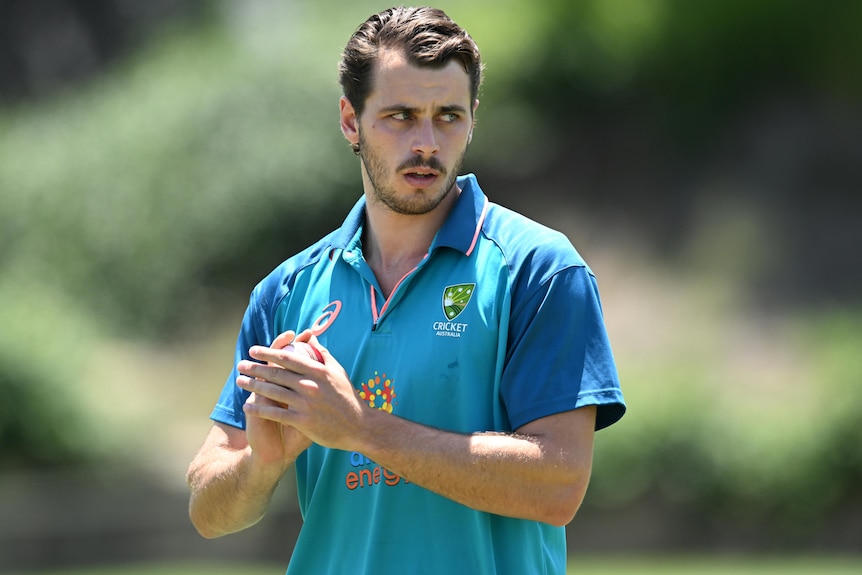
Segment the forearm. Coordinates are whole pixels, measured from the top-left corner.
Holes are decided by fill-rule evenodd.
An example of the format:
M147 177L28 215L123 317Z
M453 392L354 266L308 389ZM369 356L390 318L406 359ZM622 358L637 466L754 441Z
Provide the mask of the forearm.
M344 370L324 347L324 364L298 359L282 351L257 346L250 348L250 355L259 362L240 362L237 384L258 397L268 398L269 405L245 405L246 414L296 430L309 440L329 448L362 453L384 468L409 481L469 507L486 512L562 525L570 521L582 501L590 475L596 414L596 406L587 406L539 418L524 425L514 434L479 433L464 435L427 427L371 407L360 401Z
M374 416L374 433L361 436L368 438L359 449L378 464L409 481L472 508L491 513L564 525L570 521L580 504L588 484L591 466L591 440L589 454L563 448L544 437L521 434L483 433L464 435L434 429L380 412Z
M189 514L192 522L201 535L209 539L240 531L257 523L265 514L273 493L285 471L277 466L265 466L254 459L249 449L236 451L224 450L218 459L201 460L200 455L191 465L187 478L191 491Z

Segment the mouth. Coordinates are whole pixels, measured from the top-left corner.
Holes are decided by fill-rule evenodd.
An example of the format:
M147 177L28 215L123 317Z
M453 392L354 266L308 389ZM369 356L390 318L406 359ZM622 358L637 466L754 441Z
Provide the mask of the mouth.
M438 171L433 169L429 167L412 167L404 170L404 174L408 176L419 177L435 177L440 174Z
M409 178L424 179L428 179L437 178L436 174L431 173L413 172L407 172L404 176Z
M418 167L406 169L402 174L403 176L412 187L422 188L432 184L440 176L439 172L430 168Z

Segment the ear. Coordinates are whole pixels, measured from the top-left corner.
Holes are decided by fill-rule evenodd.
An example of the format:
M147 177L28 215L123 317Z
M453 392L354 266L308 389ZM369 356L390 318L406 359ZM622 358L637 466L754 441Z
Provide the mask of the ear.
M476 112L478 108L479 104L479 100L477 98L474 102L472 109L472 123L468 137L467 142L468 146L472 141L473 133L476 125Z
M350 102L346 97L342 96L339 101L340 107L340 122L342 133L351 145L359 143L359 129L358 120L354 108Z

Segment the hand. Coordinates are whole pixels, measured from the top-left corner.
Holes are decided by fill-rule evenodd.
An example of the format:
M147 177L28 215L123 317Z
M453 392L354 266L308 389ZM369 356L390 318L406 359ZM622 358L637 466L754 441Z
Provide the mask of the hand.
M311 445L312 441L295 428L272 420L259 417L254 412L259 408L265 407L278 410L287 410L289 406L253 392L246 403L246 437L253 454L257 456L264 464L279 463L286 467L300 454ZM311 333L305 332L297 339L293 331L287 331L276 337L271 346L272 349L280 350L295 341L307 341ZM279 367L275 364L268 363L269 367Z
M280 425L294 428L315 442L331 448L349 450L357 437L362 437L364 418L370 409L360 400L343 367L309 332L303 332L296 341L306 341L321 352L324 359L323 363L285 351L259 346L250 348L250 356L261 363L249 361L240 362L238 369L245 377L237 378L237 384L262 399L246 406L246 414Z

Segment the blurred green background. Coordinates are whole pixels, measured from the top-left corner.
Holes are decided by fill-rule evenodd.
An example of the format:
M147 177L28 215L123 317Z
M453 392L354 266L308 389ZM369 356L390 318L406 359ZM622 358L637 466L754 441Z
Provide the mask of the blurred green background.
M597 435L593 478L584 506L568 529L572 555L603 553L801 553L854 555L862 552L862 278L862 3L851 0L701 0L475 0L437 2L476 38L487 64L476 133L466 164L493 199L567 233L597 274L629 412L619 424ZM231 366L234 337L251 287L280 261L339 224L361 191L357 162L338 130L336 64L341 48L360 21L389 4L365 1L189 0L0 0L0 571L210 559L286 563L299 525L291 481L285 481L267 520L245 533L214 542L199 539L186 519L185 468L209 428L208 414Z

